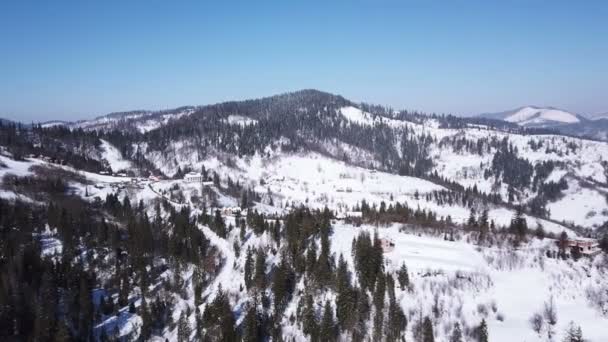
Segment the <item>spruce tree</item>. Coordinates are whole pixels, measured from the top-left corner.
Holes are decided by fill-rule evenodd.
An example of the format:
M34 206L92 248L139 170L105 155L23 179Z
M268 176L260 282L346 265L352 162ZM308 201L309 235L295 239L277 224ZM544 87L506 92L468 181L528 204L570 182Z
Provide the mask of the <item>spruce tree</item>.
M404 289L409 286L409 277L407 267L404 262L398 272L398 279L400 286L402 290L406 290Z
M256 287L261 290L265 289L266 285L266 276L265 272L266 262L266 255L264 250L260 248L257 252L256 255L254 281Z
M433 327L431 319L428 316L424 318L422 329L423 338L423 342L434 342L434 336Z
M333 311L332 307L329 301L326 301L324 308L323 318L322 319L320 329L320 341L335 341L335 327Z
M488 342L488 337L489 339L488 332L487 324L485 320L486 319L482 319L480 326L478 328L478 341L481 342Z
M261 341L262 337L260 326L260 321L257 310L255 303L249 307L245 316L244 321L243 342L252 342Z
M253 253L252 249L248 246L247 253L244 268L244 278L247 289L251 288L253 284L253 267L254 269Z
M453 329L452 334L450 338L450 342L463 342L463 335L460 326L461 325L457 322L456 322Z
M303 332L310 337L311 340L316 340L318 326L314 304L313 296L311 294L307 294L305 298L304 308L303 313Z
M178 342L186 342L190 341L190 333L191 335L190 325L188 321L188 317L186 315L184 311L182 311L178 322L178 327L177 338Z
M583 334L582 331L581 327L576 325L574 322L570 322L565 334L564 342L584 342Z

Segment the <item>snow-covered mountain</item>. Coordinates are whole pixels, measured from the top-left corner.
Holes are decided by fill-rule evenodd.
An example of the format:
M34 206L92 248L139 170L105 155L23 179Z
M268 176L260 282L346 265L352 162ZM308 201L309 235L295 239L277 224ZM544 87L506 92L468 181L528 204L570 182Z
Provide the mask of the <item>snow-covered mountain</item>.
M591 120L597 120L608 119L608 112L601 112L603 113L598 113L586 115L587 118Z
M14 241L7 253L25 252L41 280L32 282L26 272L13 272L24 258L8 257L11 267L0 269L8 284L0 287L0 304L22 324L62 326L42 320L54 308L70 321L68 333L110 339L166 341L197 340L341 340L418 341L431 332L435 341L447 341L459 331L466 341L474 341L485 328L494 342L562 340L571 325L580 326L590 342L608 340L608 258L603 254L578 259L574 250L562 255L565 237L584 242L603 237L608 219L608 143L539 131L516 125L539 116L512 113L507 123L489 119L430 116L349 101L342 97L311 89L266 98L196 107L169 113L132 112L79 123L85 130L0 127L0 213L19 213L1 216L1 241ZM17 314L11 298L27 303L40 308ZM543 113L542 119L568 120L561 113ZM56 302L45 300L49 286L60 298ZM60 302L79 309L66 312Z
M586 120L585 118L577 114L551 107L546 107L526 106L519 108L503 112L482 114L479 116L483 117L506 121L527 127L533 127L546 128L577 123Z

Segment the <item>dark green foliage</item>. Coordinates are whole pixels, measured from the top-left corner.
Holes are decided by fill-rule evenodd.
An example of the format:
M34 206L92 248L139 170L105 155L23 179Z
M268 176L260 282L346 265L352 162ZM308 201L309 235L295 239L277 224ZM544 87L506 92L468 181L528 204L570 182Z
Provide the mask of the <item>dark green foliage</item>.
M398 272L398 279L401 289L404 290L409 286L409 276L406 264L404 262Z
M362 289L373 289L375 285L378 274L383 272L383 253L380 241L376 234L373 239L373 241L370 235L364 232L355 239L354 248L354 255L355 267Z
M247 288L248 289L252 287L254 283L253 281L254 261L253 256L253 252L250 247L249 249L248 247L244 268L244 274L245 284Z
M502 177L503 182L510 185L515 188L520 189L524 189L530 186L534 169L532 165L525 159L517 157L517 148L510 144L506 137L502 142L498 150L494 155L492 162L492 170L497 178Z
M388 342L395 341L399 341L401 337L407 326L407 320L404 313L401 308L396 301L394 297L391 297L390 299L388 311L388 321L386 327L386 338Z
M286 262L282 262L279 266L275 268L272 281L272 291L274 295L275 315L279 314L284 310L285 306L289 301L294 290L295 284L295 275L292 269Z
M244 342L255 342L263 340L264 336L264 333L262 325L262 318L258 312L256 305L250 305L246 313L243 324L243 334L242 338Z
M515 234L520 241L525 240L526 235L528 231L527 221L526 220L523 213L523 206L518 206L514 217L512 218L510 227L509 228L513 234Z
M203 337L203 341L225 341L229 342L238 340L236 330L236 321L226 294L220 289L214 299L206 308L202 316L202 321L198 323L205 327L205 333Z
M320 335L319 337L320 341L326 341L330 342L336 340L336 333L335 326L333 309L329 301L327 301L324 306L323 315L319 329L320 329Z
M263 290L266 286L266 271L265 273L266 265L266 254L263 249L259 249L256 253L255 268L253 279L253 281L258 290Z

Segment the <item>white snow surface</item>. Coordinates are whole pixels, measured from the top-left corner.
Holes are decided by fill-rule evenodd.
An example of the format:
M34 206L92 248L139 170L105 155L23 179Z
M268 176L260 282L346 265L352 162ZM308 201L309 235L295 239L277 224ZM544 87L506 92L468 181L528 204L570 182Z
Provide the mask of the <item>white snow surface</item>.
M540 124L548 122L573 123L580 122L577 116L571 113L562 110L550 108L539 108L528 106L529 107L524 107L515 112L504 119L506 121L516 123L520 125Z
M244 126L255 124L259 121L256 120L245 116L239 115L229 115L226 120L229 124L234 124Z
M351 225L337 223L334 227L333 235L331 239L332 251L343 256L352 265L351 243L353 238L365 230L372 235L377 232L380 238L392 241L395 245L394 251L384 253L386 270L390 272L397 270L404 262L407 266L414 289L410 292L396 289L396 296L407 314L413 310L423 310L423 314L430 315L436 295L442 310L441 323L435 327L435 338L439 341L448 340L444 329L450 330L457 320L469 326L478 324L484 317L488 323L491 341L546 341L546 330L539 337L530 327L529 319L533 314L542 310L543 304L553 298L557 309L558 322L554 329L556 340L561 340L569 322L573 321L582 326L585 337L590 341L599 342L608 340L608 318L592 307L591 300L586 297L586 292L601 283L606 286L605 269L597 266L603 261L599 258L594 261L582 259L577 262L545 258L544 251L552 246L552 241L533 241L517 251L511 251L504 247L477 247L462 241L449 242L439 237L421 235L400 231L400 224L377 228L369 226L355 227ZM480 313L480 306L484 308Z

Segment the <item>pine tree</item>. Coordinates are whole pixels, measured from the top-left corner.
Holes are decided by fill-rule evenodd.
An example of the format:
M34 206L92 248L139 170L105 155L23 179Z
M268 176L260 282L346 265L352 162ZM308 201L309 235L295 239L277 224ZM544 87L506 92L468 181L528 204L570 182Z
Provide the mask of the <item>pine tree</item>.
M274 295L275 315L277 315L282 312L287 300L288 290L288 273L286 264L285 266L285 261L284 261L277 267L276 267L273 273L272 287L272 291ZM286 257L285 257L281 259L286 261Z
M564 342L583 342L584 340L582 331L581 327L576 325L574 322L570 322L565 334Z
M406 328L407 324L407 320L404 313L400 307L397 303L394 297L391 297L389 304L388 315L388 322L386 329L386 338L388 342L399 341L402 333Z
M311 294L306 294L305 301L303 313L303 331L306 335L310 336L312 341L316 340L318 324L317 321L313 298Z
M524 241L528 229L526 220L524 216L523 209L521 205L517 207L515 215L511 221L510 230L518 236L519 241Z
M257 310L255 304L251 305L247 311L244 321L243 342L253 342L260 341L262 338L260 327L260 322Z
M485 320L486 319L482 319L480 326L478 328L478 341L481 342L488 342L488 331L487 324Z
M407 267L404 262L398 272L398 279L400 286L402 290L406 290L404 289L409 286L409 277Z
M477 224L476 217L476 213L474 208L471 208L469 217L467 223L470 228L475 227Z
M343 330L347 330L351 328L354 323L354 313L356 305L356 300L354 297L353 289L351 287L351 278L348 266L342 255L340 255L337 271L336 280L337 289L336 308L336 314L339 327Z
M80 338L85 339L89 334L91 330L91 325L93 318L93 306L91 290L88 278L86 274L82 274L81 276L79 294L79 308L80 312L79 319L79 325L78 329Z
M450 342L463 342L463 335L461 330L460 325L457 321L454 326L454 328L452 334L450 338Z
M141 331L140 333L143 340L146 340L150 338L152 331L152 320L145 295L144 297L143 295L139 311L142 321Z
M328 300L325 304L323 316L320 327L320 341L335 341L335 326L332 306Z
M254 265L253 256L253 252L250 247L248 247L247 252L244 268L244 278L247 289L251 288L253 284L253 269Z
M177 338L178 342L186 342L190 341L191 330L190 329L190 325L188 321L188 317L186 315L184 311L182 311L178 323L178 327Z
M266 276L265 271L266 263L266 259L265 250L259 249L256 254L255 269L254 280L255 284L258 289L265 289L266 285Z
M422 329L423 338L423 342L434 342L434 336L433 327L431 319L428 316L424 318Z

